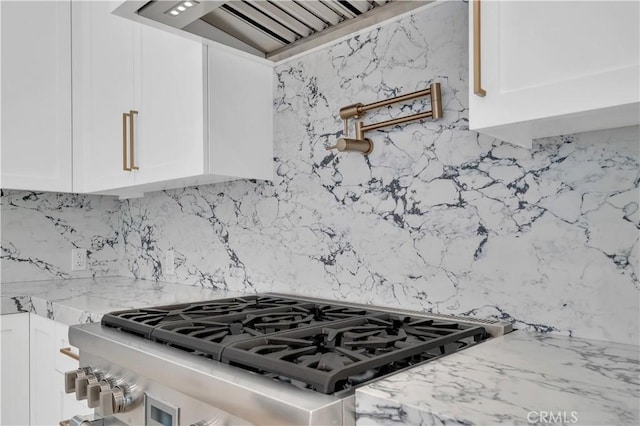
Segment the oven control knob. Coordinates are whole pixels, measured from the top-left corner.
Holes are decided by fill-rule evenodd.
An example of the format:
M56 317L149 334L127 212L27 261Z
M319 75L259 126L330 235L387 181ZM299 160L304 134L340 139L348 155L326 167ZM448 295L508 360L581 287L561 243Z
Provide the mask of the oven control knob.
M65 393L72 393L76 391L76 379L84 377L88 374L92 373L91 367L82 367L75 370L73 370L65 373Z
M102 416L109 416L118 413L122 413L126 411L129 406L129 391L127 385L117 385L107 391L100 393L99 400L100 403L98 409L98 413Z
M99 372L95 371L80 377L76 378L75 382L76 398L78 401L83 400L87 398L87 391L89 386L96 384L103 379L103 374Z
M100 406L100 397L101 393L109 391L116 384L112 379L104 378L96 383L90 384L87 388L87 403L89 408L96 408Z

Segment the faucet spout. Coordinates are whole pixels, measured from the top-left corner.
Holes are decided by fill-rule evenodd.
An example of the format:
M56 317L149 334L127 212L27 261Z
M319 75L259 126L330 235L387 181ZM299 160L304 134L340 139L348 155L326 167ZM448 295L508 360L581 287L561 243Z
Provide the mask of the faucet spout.
M326 147L327 150L336 149L341 152L350 151L356 152L360 152L364 155L370 154L373 150L373 144L371 140L367 138L361 139L339 138L334 146Z

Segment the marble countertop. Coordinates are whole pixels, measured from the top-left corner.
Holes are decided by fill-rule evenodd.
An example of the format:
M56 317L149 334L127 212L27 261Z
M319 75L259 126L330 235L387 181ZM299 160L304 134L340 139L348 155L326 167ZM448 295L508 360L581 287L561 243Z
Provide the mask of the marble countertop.
M640 350L638 346L517 331L357 389L356 395L357 425L419 424L423 425L464 424L468 425L521 424L640 425ZM212 299L242 295L233 292L176 284L121 277L42 281L1 284L0 313L32 312L68 325L99 321L103 314L115 310Z
M116 310L154 306L213 299L242 295L237 293L193 286L122 277L95 278L8 283L3 283L0 290L0 314L8 314L20 312L32 312L68 325L99 321L103 314Z
M356 399L357 425L405 424L418 425L497 425L563 424L590 425L640 425L640 350L638 346L517 331L377 382L357 390Z

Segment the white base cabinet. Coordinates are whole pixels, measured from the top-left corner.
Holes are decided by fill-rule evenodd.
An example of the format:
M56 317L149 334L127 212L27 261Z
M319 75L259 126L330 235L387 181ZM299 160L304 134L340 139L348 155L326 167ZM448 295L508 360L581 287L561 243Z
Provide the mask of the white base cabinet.
M24 313L0 316L2 361L0 421L0 425L55 425L76 415L90 414L93 410L88 408L85 401L77 401L74 394L65 394L64 389L64 372L78 369L79 362L60 352L60 348L69 348L68 335L68 326L37 315ZM77 353L77 349L71 349Z
M31 315L29 338L30 344L29 361L30 369L29 373L30 415L30 425L54 425L64 419L59 417L60 413L56 403L57 397L55 390L60 387L60 383L55 383L56 379L55 362L55 323L43 317Z
M29 313L0 315L0 425L10 426L30 424L29 419L30 411L29 404L30 400L29 395Z
M60 349L70 347L68 340L68 326L31 313L29 338L30 342L29 362L30 419L30 425L55 425L76 415L88 414L94 411L87 407L86 401L77 401L74 394L65 394L64 389L64 372L74 370L79 367L78 361L64 354L60 353ZM78 349L72 348L76 353Z
M640 124L640 67L639 62L640 40L638 36L640 3L630 1L481 1L469 1L470 57L470 85L469 100L470 129L529 148L535 138ZM474 64L480 60L480 87L486 91L485 97L476 95ZM474 8L480 8L480 32L474 19ZM480 55L476 57L474 46L479 41Z

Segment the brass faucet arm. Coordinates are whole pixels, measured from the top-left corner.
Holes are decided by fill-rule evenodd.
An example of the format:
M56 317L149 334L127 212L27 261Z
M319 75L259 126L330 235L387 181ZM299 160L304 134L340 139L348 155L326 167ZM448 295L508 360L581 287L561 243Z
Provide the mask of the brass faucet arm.
M337 140L336 145L326 148L327 150L336 149L339 151L359 151L366 155L370 153L373 149L373 145L370 139L364 137L366 132L384 127L396 125L412 121L421 120L427 118L437 119L442 118L443 114L440 83L431 83L428 89L414 92L365 105L358 103L349 105L341 108L339 113L344 123L344 137ZM367 111L389 105L395 103L405 101L428 95L431 97L431 111L422 112L381 122L366 125L362 122L356 122L356 139L349 139L348 119L352 118L358 119Z
M356 139L363 139L366 132L389 126L396 125L412 121L421 120L427 118L432 118L437 119L442 117L442 108L440 87L440 83L432 83L429 89L422 91L412 93L392 99L395 103L395 99L401 98L401 101L424 95L420 93L427 92L431 95L431 111L422 112L377 123L365 125L361 122L356 123ZM378 102L382 106L388 104L390 100Z
M365 105L363 105L360 109L362 113L396 103L403 102L417 98L430 95L432 91L430 86L430 88L406 94L380 101Z
M367 131L377 130L381 128L400 124L412 121L433 117L432 111L426 111L428 112L419 113L403 117L388 120L382 122L365 125L361 122L358 122L356 129L356 138L361 139Z

